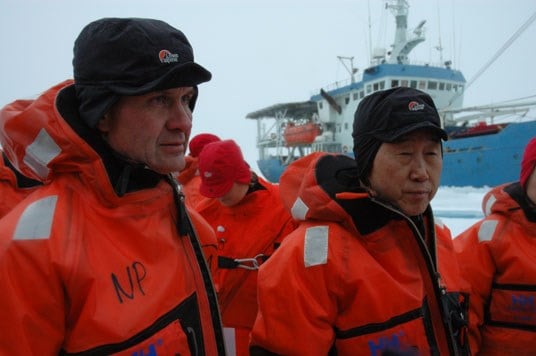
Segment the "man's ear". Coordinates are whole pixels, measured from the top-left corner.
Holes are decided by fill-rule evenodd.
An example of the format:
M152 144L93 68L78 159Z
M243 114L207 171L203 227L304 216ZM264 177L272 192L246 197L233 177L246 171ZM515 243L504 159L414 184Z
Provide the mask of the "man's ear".
M109 112L107 112L97 123L96 127L100 132L105 133L111 130L111 116Z

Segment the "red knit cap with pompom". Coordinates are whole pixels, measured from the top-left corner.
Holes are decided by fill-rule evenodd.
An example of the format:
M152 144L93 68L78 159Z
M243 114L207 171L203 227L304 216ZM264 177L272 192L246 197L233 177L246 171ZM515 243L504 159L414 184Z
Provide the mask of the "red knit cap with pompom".
M217 136L213 134L207 133L202 133L197 135L190 140L189 147L190 155L193 157L198 157L203 148L208 144L212 142L221 141L221 139Z

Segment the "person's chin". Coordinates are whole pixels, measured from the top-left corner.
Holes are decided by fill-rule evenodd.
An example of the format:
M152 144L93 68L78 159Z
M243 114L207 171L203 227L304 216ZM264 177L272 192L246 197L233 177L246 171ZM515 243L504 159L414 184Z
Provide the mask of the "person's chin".
M172 170L174 171L178 171L179 172L185 169L186 165L186 161L184 157L184 155L181 155L179 159L177 159L174 165L177 168Z
M186 166L186 163L183 155L179 158L174 158L161 163L153 165L154 166L149 165L150 168L156 172L162 174L166 174L170 173L179 172L183 170Z
M428 204L423 203L419 204L413 204L410 206L403 206L401 210L407 215L410 216L416 216L421 214L425 212L428 205Z

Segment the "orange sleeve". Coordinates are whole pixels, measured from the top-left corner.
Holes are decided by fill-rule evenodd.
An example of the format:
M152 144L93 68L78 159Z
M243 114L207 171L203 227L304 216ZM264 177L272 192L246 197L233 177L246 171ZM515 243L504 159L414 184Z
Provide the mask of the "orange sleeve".
M14 229L6 228L5 218L0 225L0 288L3 292L0 295L0 353L7 355L51 355L59 353L64 337L64 324L66 308L62 285L53 265L49 259L49 248L47 239L11 241Z
M11 170L11 169L4 165L4 164L0 150L0 218L7 214L11 209L28 195L33 190L29 189L19 189L17 186L17 180L15 174Z
M484 322L484 306L490 294L495 269L493 261L488 248L490 242L479 242L478 233L482 221L472 226L454 239L454 245L463 278L469 283L471 290L469 300L470 305L469 314L469 339L472 353L477 354L480 348L481 339L480 328Z
M253 349L268 350L273 353L284 355L327 355L334 341L335 337L332 326L336 317L337 312L336 303L330 296L331 292L326 288L318 288L319 285L328 285L330 278L333 274L329 272L328 264L306 268L304 264L303 231L296 229L269 260L260 267L258 278L258 299L259 307L257 315L252 331L250 344Z
M218 253L216 236L213 229L205 219L198 213L192 209L189 209L189 213L196 232L205 256L207 262L210 270L213 276L216 271L217 267L217 257Z

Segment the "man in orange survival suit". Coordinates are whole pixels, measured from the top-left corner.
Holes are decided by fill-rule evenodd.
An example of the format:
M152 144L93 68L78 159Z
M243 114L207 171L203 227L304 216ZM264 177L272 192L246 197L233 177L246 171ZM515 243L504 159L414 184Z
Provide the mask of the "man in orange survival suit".
M464 278L471 283L472 289L470 299L470 333L471 349L475 354L488 355L533 355L536 349L536 172L536 137L527 144L521 164L520 180L495 187L484 196L482 205L485 217L458 236L454 241Z
M355 114L353 132L355 161L348 156L314 153L290 164L280 179L280 192L285 205L300 222L300 226L286 238L272 257L260 268L258 282L259 311L252 332L251 355L369 355L392 354L417 355L451 355L466 354L465 323L461 292L467 293L467 287L462 285L449 230L433 217L430 202L438 188L442 166L442 140L448 137L441 128L439 115L430 96L418 90L401 87L373 93L361 101Z
M289 213L285 211L280 199L278 187L266 181L252 172L243 157L239 146L233 140L225 140L205 145L199 156L199 170L201 178L200 192L208 198L200 202L195 209L209 222L216 233L219 249L218 267L214 277L221 309L228 355L248 355L249 334L257 311L256 287L258 266L271 255L283 239L295 226Z
M199 187L201 183L201 179L199 175L198 164L198 158L201 151L209 143L222 140L218 136L208 133L202 133L193 137L189 142L189 153L185 158L186 164L184 169L179 174L177 178L181 184L185 197L186 204L192 207L195 207L199 201L205 198L199 191Z
M14 101L0 111L0 142L12 163L25 175L46 182L0 221L0 290L0 354L13 355L56 354L127 355L142 354L225 355L223 337L216 296L201 244L215 237L209 225L195 212L188 214L171 173L184 169L184 157L192 125L192 113L198 92L196 86L211 79L210 73L194 61L193 50L184 33L162 21L138 18L104 18L88 24L76 39L74 47L74 81L68 80L46 91L35 100Z

